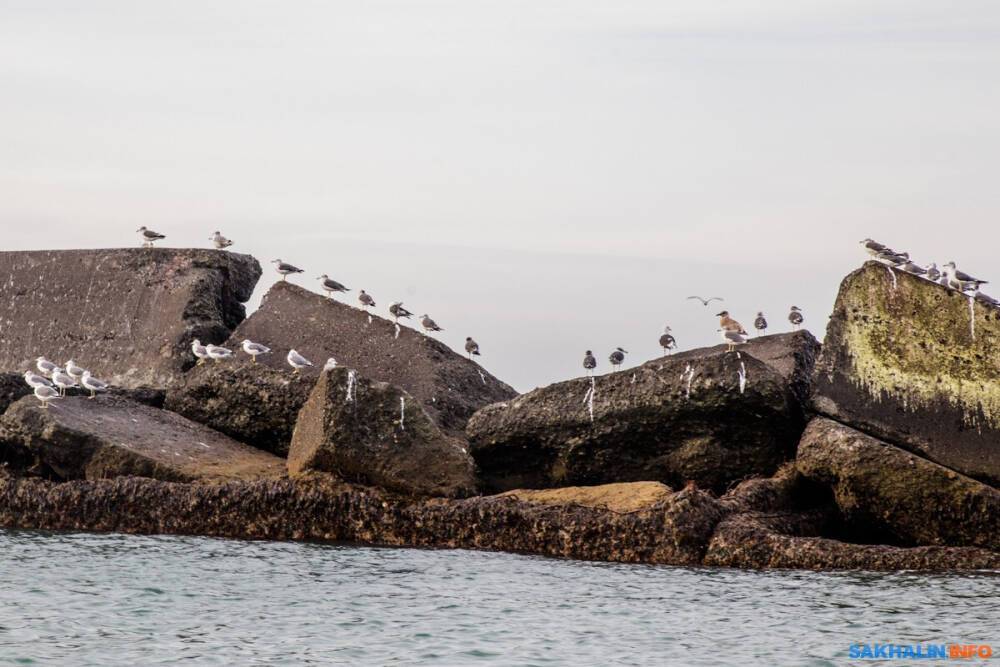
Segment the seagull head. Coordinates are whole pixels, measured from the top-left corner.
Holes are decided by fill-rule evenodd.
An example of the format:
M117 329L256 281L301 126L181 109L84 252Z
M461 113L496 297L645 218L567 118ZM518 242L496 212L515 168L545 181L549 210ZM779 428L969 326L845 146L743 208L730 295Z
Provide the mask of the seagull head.
M802 310L798 307L793 305L791 308L792 311L799 311Z
M621 347L617 347L616 350L622 353L626 353L628 352Z
M325 363L324 370L329 370L337 367L338 363L334 357L329 357Z
M956 264L954 261L950 261L942 266L949 269L953 271L956 269Z
M38 362L46 362L48 361L46 357L42 356L38 356L36 360Z
M585 355L592 355L592 351L590 350L586 350Z
M271 263L278 264L279 264L283 261L280 258L278 259L272 260Z
M327 274L323 274L319 276L318 275L317 280L321 280L328 279L328 275Z
M664 332L666 333L670 333L672 330L670 326L668 325L664 327Z
M718 317L728 317L729 315L728 311L725 310L718 313L717 314Z
M471 337L466 337L466 341L468 342L473 340L472 339Z
M764 315L762 311L758 311L757 313L757 317L763 317Z
M146 226L142 226L135 231L138 233L139 233L147 231L147 227Z
M249 339L245 339L240 343L244 345L251 344L252 340L251 342Z

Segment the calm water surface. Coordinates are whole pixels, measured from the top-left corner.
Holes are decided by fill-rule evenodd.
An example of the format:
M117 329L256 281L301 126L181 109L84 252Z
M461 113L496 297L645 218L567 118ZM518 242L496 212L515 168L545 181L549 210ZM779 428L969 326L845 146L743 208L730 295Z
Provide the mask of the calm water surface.
M0 664L142 665L183 663L197 665L308 664L387 665L845 665L850 642L906 642L986 641L1000 646L1000 577L995 573L948 575L848 573L754 572L585 563L504 554L218 540L203 538L0 532Z

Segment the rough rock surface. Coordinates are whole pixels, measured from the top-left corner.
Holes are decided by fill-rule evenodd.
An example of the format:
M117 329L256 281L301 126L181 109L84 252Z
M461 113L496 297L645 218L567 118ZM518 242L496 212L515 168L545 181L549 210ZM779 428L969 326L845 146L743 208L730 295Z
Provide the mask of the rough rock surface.
M387 383L369 380L346 368L337 368L323 372L298 418L288 457L288 469L293 474L316 470L333 473L348 481L378 486L406 494L445 496L467 496L475 492L474 465L462 440L445 434L409 394Z
M32 389L26 384L22 375L18 373L0 373L0 415L12 404L22 397L32 393Z
M979 480L1000 486L1000 326L1000 311L975 301L937 284L871 262L847 276L841 285L814 377L814 403L816 411Z
M1000 551L1000 491L963 475L828 419L816 418L810 423L800 443L797 461L798 470L809 479L831 486L837 504L848 524L880 541L896 542L908 545L938 545L982 547Z
M227 437L175 414L115 396L101 396L93 400L82 397L69 397L54 402L49 409L43 409L33 396L28 396L11 406L0 421L1 440L30 453L36 460L36 470L56 479L90 479L132 475L177 481L243 479L284 475L284 462L279 458L234 441Z
M667 486L657 482L633 482L581 487L566 487L555 489L532 490L522 489L506 492L502 496L513 497L524 502L557 505L576 504L593 508L602 508L618 512L628 512L650 508L660 502L667 500L674 492Z
M488 406L475 415L467 427L473 454L486 487L497 491L647 480L661 481L680 488L688 479L718 491L745 477L772 474L782 462L792 458L804 421L801 399L808 393L807 379L819 344L806 332L759 338L729 354L723 345L657 359L634 369L594 378L581 378L544 387L507 402ZM592 421L588 393L594 388ZM740 374L745 372L746 383L741 391Z
M193 337L208 342L222 342L245 315L244 302L249 298L261 272L258 262L249 256L220 251L187 249L131 249L0 252L0 347L0 370L26 371L41 354L61 364L72 358L101 378L122 386L167 386L177 381L190 360L189 345Z
M462 432L469 417L482 406L514 397L516 392L484 370L476 363L454 352L443 343L403 324L397 339L393 322L374 315L370 324L366 312L285 282L278 282L268 292L259 309L237 328L229 343L234 346L245 338L270 346L275 353L261 358L261 362L281 371L289 371L285 358L289 349L295 349L316 364L317 368L306 373L315 378L329 356L369 378L398 386L422 403L430 416L444 429Z
M298 413L308 398L315 384L316 376L295 374L289 367L281 370L260 363L254 364L246 357L241 355L234 359L217 363L209 362L189 371L183 385L173 388L168 392L165 406L170 410L226 434L243 443L283 456L287 455Z

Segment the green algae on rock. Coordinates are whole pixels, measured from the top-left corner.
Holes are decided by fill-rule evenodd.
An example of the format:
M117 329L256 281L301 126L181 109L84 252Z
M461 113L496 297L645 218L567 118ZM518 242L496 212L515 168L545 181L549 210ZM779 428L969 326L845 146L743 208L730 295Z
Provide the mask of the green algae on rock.
M932 282L870 262L843 280L815 371L813 403L816 411L879 437L967 475L994 485L1000 484L1000 311Z

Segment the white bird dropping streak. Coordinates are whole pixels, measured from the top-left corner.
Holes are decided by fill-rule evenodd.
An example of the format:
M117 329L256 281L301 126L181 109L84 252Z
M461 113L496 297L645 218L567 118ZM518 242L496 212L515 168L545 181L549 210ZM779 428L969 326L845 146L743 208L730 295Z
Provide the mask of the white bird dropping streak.
M975 342L975 322L974 301L974 297L970 295L968 298L970 317L970 331L971 339Z
M741 360L741 365L740 369L738 373L739 386L740 394L743 394L745 390L747 380L745 364Z
M885 269L886 268L892 280L892 288L894 291L897 287L897 278L895 273L892 268L886 265Z
M368 314L368 323L369 325L372 324L373 320L373 318L371 314Z
M346 395L345 402L350 402L354 401L355 395L355 391L356 372L353 370L349 370L348 375L347 382Z
M400 399L401 410L400 421L400 427L401 431L405 431L405 397L401 396Z
M596 391L595 376L590 376L591 384L584 397L583 402L587 407L589 414L590 420L593 424L594 418L594 399Z
M680 378L683 382L686 376L686 386L685 390L686 394L686 398L690 399L691 390L691 386L693 378L694 370L689 363L688 365L687 363L685 371L681 374Z
M397 321L397 323L395 323L395 331L394 338L398 340L401 330L400 326Z
M488 384L487 383L484 373L480 370L479 369L479 374L484 385Z

